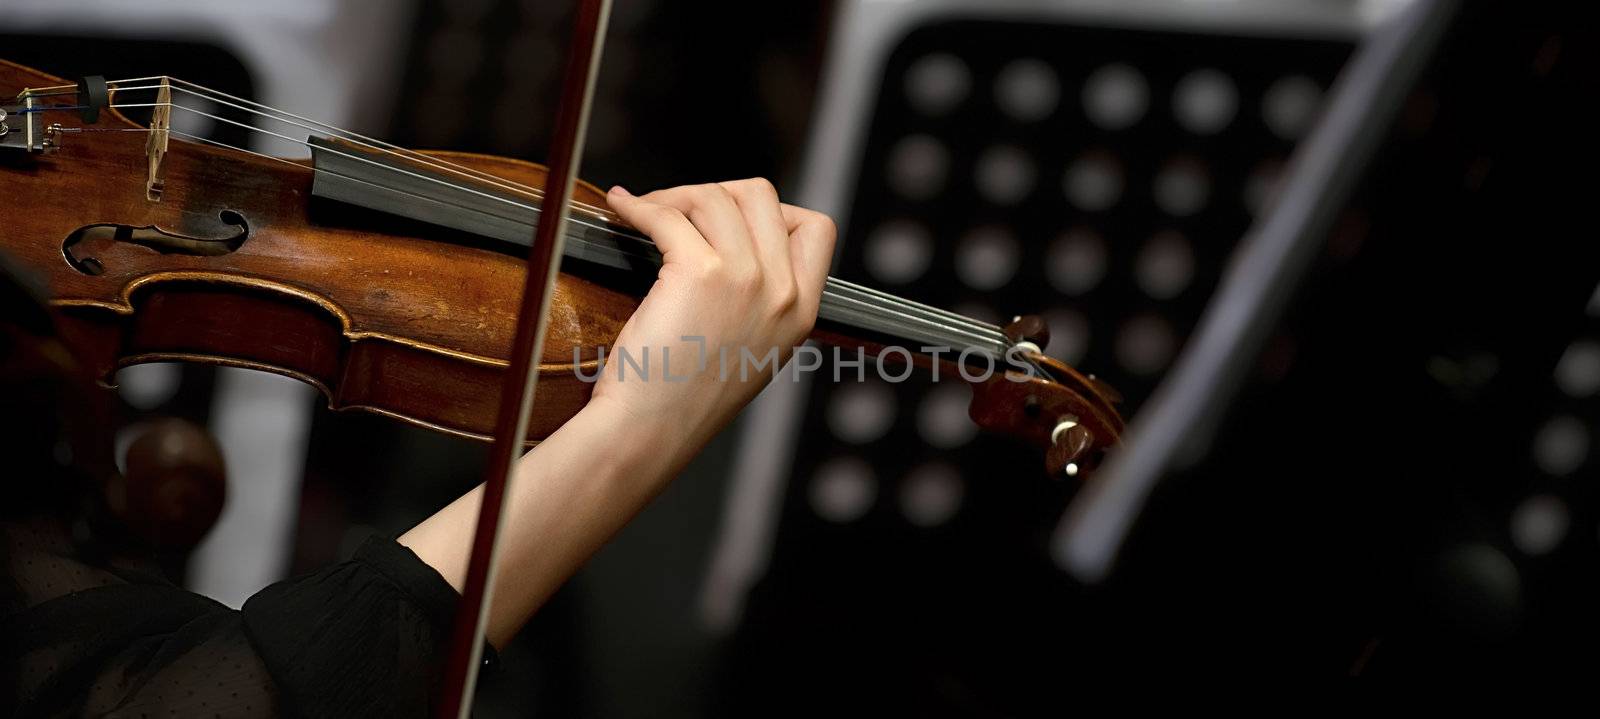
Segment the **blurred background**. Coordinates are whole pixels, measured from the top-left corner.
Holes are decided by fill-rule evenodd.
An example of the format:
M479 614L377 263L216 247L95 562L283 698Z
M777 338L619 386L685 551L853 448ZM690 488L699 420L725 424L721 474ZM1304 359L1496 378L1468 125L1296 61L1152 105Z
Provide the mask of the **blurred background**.
M1591 451L1600 385L1600 260L1579 217L1578 178L1593 172L1580 101L1595 86L1586 33L1565 9L1497 10L1458 22L1334 231L1215 441L1162 484L1109 583L1084 588L1052 562L1047 541L1076 487L1044 477L1034 450L980 433L965 415L970 393L957 383L778 383L536 617L481 686L478 716L731 716L884 710L937 717L1059 713L1084 676L1141 672L1324 675L1567 671L1593 665L1600 533ZM834 214L842 229L836 275L991 321L1040 312L1053 329L1048 352L1118 387L1133 421L1185 342L1346 60L1405 0L848 0L778 3L615 0L581 176L636 190L746 176L771 177L789 199ZM169 74L406 145L543 159L572 8L559 0L129 0L13 0L0 16L0 56L64 76ZM119 377L129 423L176 415L205 423L225 447L230 503L206 542L168 567L186 585L235 606L268 583L346 558L371 533L398 534L477 482L486 447L361 414L328 412L310 387L249 371L147 364ZM237 145L252 139L220 123L187 130Z

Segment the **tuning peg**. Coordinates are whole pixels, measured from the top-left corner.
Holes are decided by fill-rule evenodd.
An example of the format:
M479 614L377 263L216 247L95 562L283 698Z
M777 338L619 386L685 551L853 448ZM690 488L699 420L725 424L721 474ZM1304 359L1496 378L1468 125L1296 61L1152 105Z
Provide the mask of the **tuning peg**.
M1014 317L1011 323L1002 328L1003 334L1014 344L1026 343L1031 345L1031 352L1042 354L1042 348L1048 346L1050 338L1050 333L1047 323L1040 317L1036 315L1023 315Z
M1051 444L1046 453L1046 465L1051 476L1076 477L1087 469L1082 463L1088 450L1093 445L1093 435L1087 428L1080 424L1075 417L1063 417L1056 425L1051 433Z

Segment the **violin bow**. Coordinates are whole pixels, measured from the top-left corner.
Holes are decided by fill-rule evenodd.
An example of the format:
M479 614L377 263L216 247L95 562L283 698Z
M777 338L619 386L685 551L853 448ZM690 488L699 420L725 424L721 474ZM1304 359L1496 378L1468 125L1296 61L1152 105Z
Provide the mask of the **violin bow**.
M556 280L569 211L568 202L576 180L611 0L579 0L565 66L549 158L545 194L529 254L517 330L503 387L462 599L456 617L437 716L443 719L466 719L470 713L480 666L488 611L493 598L499 530L503 517L504 495L516 462L523 449L538 376L538 363L547 324L546 312Z

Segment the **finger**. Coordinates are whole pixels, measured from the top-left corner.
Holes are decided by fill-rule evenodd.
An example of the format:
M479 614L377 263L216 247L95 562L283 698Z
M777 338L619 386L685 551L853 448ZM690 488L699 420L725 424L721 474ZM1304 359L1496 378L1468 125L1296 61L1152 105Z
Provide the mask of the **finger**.
M755 256L770 277L780 278L791 287L795 282L790 246L791 241L787 223L782 213L777 192L771 182L761 178L718 183L732 195L742 214L754 243Z
M820 300L820 293L831 266L836 238L836 228L834 222L824 214L785 204L781 208L791 239L791 255L802 298L812 302L813 308Z
M676 209L689 219L712 248L733 266L755 269L755 261L753 243L737 203L727 191L715 184L676 187L649 193L640 199Z
M634 196L621 186L615 186L608 193L607 202L620 217L652 239L668 261L675 261L679 257L710 255L713 251L699 231L680 210Z

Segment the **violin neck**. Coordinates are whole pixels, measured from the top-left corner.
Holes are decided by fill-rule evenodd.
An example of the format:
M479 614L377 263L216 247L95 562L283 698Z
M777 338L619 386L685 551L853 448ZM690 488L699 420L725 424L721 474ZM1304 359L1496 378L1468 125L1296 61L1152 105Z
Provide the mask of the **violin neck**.
M541 191L476 173L423 162L403 154L380 152L344 141L313 137L309 142L313 152L313 195L526 247L541 210ZM831 277L824 284L818 320L877 339L901 342L912 353L979 353L991 360L1002 359L1013 344L999 327ZM655 244L632 228L618 223L604 208L573 205L566 222L563 255L568 258L653 278L663 260Z

